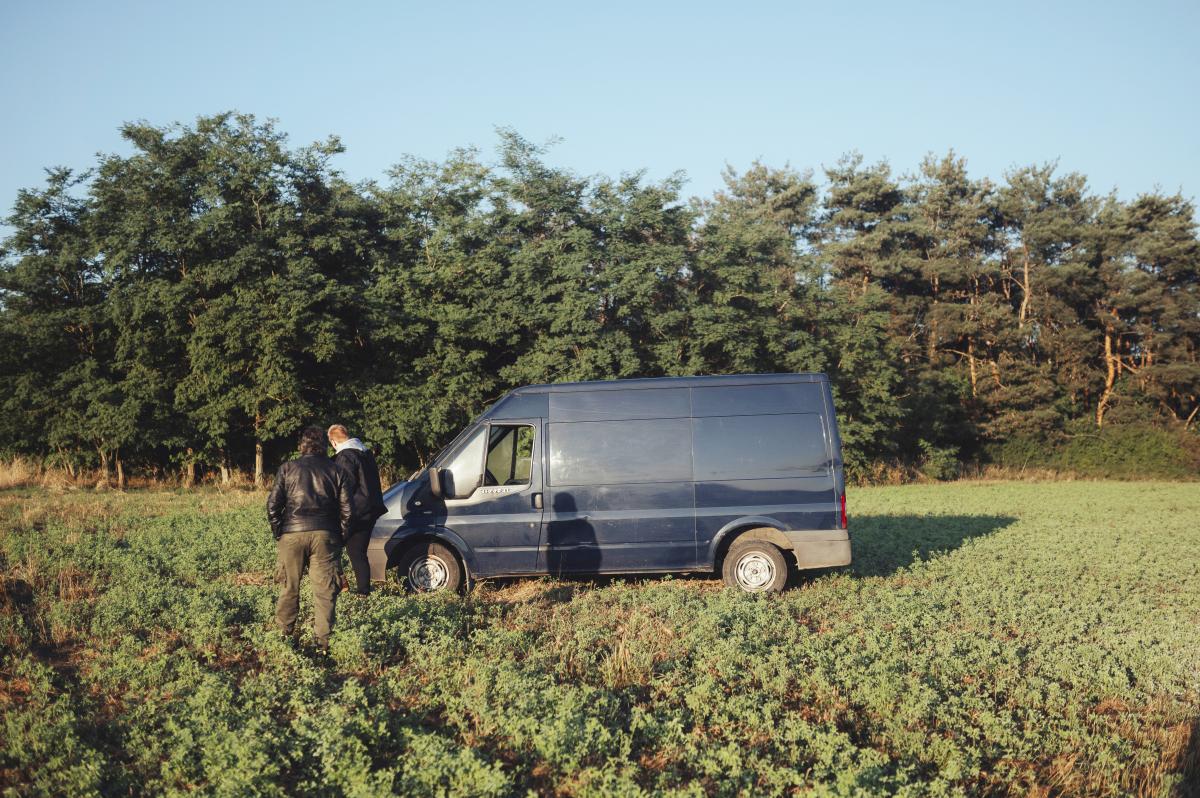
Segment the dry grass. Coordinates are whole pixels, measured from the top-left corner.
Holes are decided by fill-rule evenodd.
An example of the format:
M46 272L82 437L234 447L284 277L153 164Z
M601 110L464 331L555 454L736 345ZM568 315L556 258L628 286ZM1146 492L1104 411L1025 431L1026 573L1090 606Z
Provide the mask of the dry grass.
M0 490L16 488L40 487L55 492L86 490L101 492L117 489L116 475L111 473L106 477L99 469L79 469L73 474L64 468L47 465L25 456L16 456L0 462ZM147 474L127 474L124 490L171 490L185 487L181 473L159 473ZM216 471L204 475L192 488L197 489L211 488L223 491L252 489L256 487L251 475L242 471L236 470L231 472L229 482L223 482Z
M260 586L267 585L272 583L272 574L265 572L239 572L231 575L228 578L231 583L238 586Z
M31 461L22 457L16 457L0 463L0 489L29 486L37 483L39 468Z

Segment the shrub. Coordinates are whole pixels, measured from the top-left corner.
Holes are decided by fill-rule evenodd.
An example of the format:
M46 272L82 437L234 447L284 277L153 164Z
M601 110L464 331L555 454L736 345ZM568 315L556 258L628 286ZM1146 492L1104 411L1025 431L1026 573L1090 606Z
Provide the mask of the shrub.
M1145 422L1110 424L1098 429L1089 421L1081 420L1070 425L1061 437L1050 441L1029 437L1015 438L989 448L986 453L990 462L1007 469L1050 469L1083 477L1129 479L1185 479L1200 476L1200 436L1181 428L1169 428Z

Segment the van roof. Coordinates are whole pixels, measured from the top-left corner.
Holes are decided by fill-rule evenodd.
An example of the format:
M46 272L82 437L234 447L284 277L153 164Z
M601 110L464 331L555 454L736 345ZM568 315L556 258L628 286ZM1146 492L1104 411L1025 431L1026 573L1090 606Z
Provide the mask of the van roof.
M740 385L770 384L808 382L827 382L825 373L806 373L763 374L644 378L566 383L540 384L521 387L511 391L508 395L520 395L605 390L630 390L673 387L678 388L711 386L715 384L731 386Z

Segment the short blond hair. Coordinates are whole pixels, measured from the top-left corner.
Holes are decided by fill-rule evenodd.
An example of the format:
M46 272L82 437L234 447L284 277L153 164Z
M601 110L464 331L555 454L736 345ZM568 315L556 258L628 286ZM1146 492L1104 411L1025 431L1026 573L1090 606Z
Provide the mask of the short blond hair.
M327 437L331 440L345 440L350 438L349 433L346 427L341 424L332 424L327 431Z

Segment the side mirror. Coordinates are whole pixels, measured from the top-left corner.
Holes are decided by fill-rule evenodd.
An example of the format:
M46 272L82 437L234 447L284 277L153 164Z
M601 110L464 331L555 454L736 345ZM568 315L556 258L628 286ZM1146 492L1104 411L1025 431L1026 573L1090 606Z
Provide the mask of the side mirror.
M431 494L438 498L443 498L442 474L441 469L436 467L429 468L429 485Z

